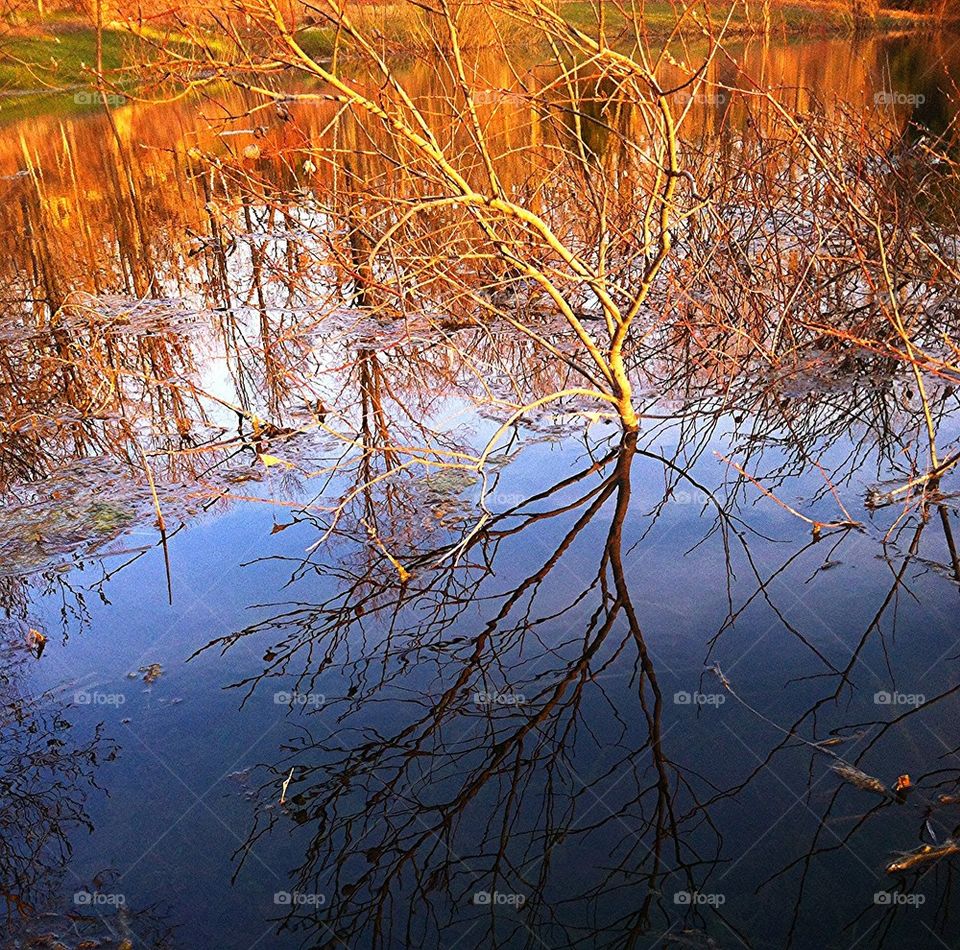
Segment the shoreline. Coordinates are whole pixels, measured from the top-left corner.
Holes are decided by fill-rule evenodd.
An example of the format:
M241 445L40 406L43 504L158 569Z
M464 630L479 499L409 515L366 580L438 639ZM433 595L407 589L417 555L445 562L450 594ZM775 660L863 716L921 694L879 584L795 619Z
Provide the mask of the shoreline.
M0 123L30 116L32 104L93 87L91 63L95 58L96 30L81 19L52 17L31 25L28 20L7 33L0 51ZM751 16L751 21L731 20L724 31L725 38L742 41L767 38L778 42L921 36L935 32L960 30L960 16L941 21L931 15L885 9L867 30L856 30L851 17L837 6L800 1L778 7L767 30ZM138 43L146 54L155 50L155 41L187 45L191 41L181 33L169 33L155 27L146 35L114 21L104 28L104 39L109 39L110 55L105 58L105 73L117 75L136 56ZM707 26L691 21L678 27L671 3L648 5L645 24L649 39L706 37ZM400 25L398 16L387 19L391 4L364 4L363 10L383 16L382 42L393 55L417 55L423 48L408 22ZM295 31L306 53L319 59L328 59L334 52L334 32L329 27L309 22ZM587 0L569 0L564 5L565 19L573 26L588 33L597 29L595 10ZM630 40L629 25L616 9L612 9L605 28L609 43L616 44ZM29 55L40 45L54 63L53 67ZM84 103L60 102L60 108L74 113L89 108ZM724 26L717 18L711 25L718 30ZM396 31L395 39L388 34L391 27ZM129 80L121 85L135 87Z

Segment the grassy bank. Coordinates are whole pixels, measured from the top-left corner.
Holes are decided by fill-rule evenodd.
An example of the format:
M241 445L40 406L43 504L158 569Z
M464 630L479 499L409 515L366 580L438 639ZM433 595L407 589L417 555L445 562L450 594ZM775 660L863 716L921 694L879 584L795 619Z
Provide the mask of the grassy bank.
M847 5L829 0L774 0L771 4L771 32L795 35L809 35L853 33L854 25ZM645 5L645 21L650 32L659 35L669 34L677 25L677 8L668 0L653 0ZM729 29L736 33L763 32L762 0L750 0L749 9L741 2L736 4L729 18ZM882 10L874 25L874 29L882 31L919 28L932 23L929 18L901 10L889 8ZM570 23L586 29L595 29L598 21L596 7L587 0L570 0L562 5L565 16ZM626 25L623 15L612 4L605 11L606 27L612 32L623 30ZM730 9L717 2L711 16L717 28L726 22ZM691 31L700 29L689 16L685 22Z
M97 33L88 23L70 14L51 14L39 19L35 15L9 28L0 41L0 121L9 121L32 114L80 111L97 105L88 94L94 83L94 67L97 57ZM368 35L373 35L398 51L422 49L432 43L430 28L421 10L411 5L360 3L351 5L351 14ZM854 27L845 4L823 0L773 0L771 31L774 35L838 35L851 32ZM123 67L153 59L159 44L173 44L185 52L189 44L184 36L156 29L135 34L118 24L108 24L102 33L102 57L105 71L123 86ZM653 35L668 35L677 25L677 8L668 0L648 0L644 9L647 29ZM335 37L333 28L314 24L298 31L298 40L309 54L321 58L331 55ZM748 12L742 1L736 4L728 29L738 34L762 31L761 0L752 0ZM930 25L930 19L889 8L876 20L875 29L885 31L918 29ZM597 30L597 10L589 0L570 0L561 5L567 21L590 32ZM611 3L605 9L606 30L611 39L628 29L623 14ZM470 13L477 22L464 28L464 36L483 36L497 33L482 25L483 13ZM718 27L727 18L720 3L712 15ZM690 16L682 24L691 30L701 29Z
M773 34L799 36L848 35L854 33L854 23L847 4L833 0L772 0L770 29ZM414 8L386 3L365 3L354 6L354 19L369 27L388 45L417 48L424 45L424 23L422 14ZM644 6L644 17L647 31L654 36L668 36L678 26L678 7L669 0L647 0ZM882 10L873 25L875 31L910 31L934 26L932 18L902 10L887 8ZM736 34L763 33L762 0L752 0L748 5L738 0L729 18L728 31ZM586 31L595 32L598 25L597 7L591 0L562 0L561 9L568 22ZM311 55L323 57L332 54L336 31L326 26L308 26L298 33L299 42ZM604 15L606 29L611 38L627 31L628 23L622 12L611 2L606 7ZM718 1L713 8L712 19L717 29L727 22L731 7ZM697 21L688 16L680 25L681 32L695 33L701 31Z
M97 32L90 24L72 16L54 15L36 21L19 24L0 38L0 121L8 121L39 113L69 113L100 107L90 94L96 84ZM102 31L102 65L112 83L122 86L131 83L123 75L123 67L155 59L160 45L167 44L185 53L191 48L188 40L180 35L158 30L149 30L136 34L120 24L109 24ZM113 95L112 102L120 102L121 96Z

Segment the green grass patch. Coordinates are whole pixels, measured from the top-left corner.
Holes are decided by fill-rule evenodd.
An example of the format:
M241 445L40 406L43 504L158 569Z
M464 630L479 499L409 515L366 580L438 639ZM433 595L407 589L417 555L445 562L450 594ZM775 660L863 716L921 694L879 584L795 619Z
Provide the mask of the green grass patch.
M91 81L86 69L96 67L96 34L92 28L71 29L33 36L9 36L0 42L0 90L20 89L63 88ZM104 30L103 35L103 63L105 70L116 70L124 63L124 49L130 45L130 36L113 30Z
M573 25L586 30L594 30L599 22L595 6L586 0L571 0L571 2L564 3L561 8L564 18ZM667 2L648 2L645 8L645 23L650 30L670 30L676 21L676 10L673 5ZM606 27L610 32L622 30L626 20L616 7L609 5L605 13Z
M297 41L303 50L311 57L321 59L329 58L333 51L335 36L335 30L331 27L309 27L297 33Z
M94 107L89 92L94 83L91 71L96 65L96 32L89 28L75 28L71 25L69 29L37 35L9 36L0 41L0 121L9 122L40 114L66 115ZM105 71L116 71L123 64L130 37L108 30L103 32L103 63Z
M96 85L97 35L93 27L75 18L69 19L61 15L46 17L43 22L29 25L0 39L0 121L5 122L40 114L69 114L102 107L100 101L92 92ZM121 72L124 66L148 62L157 56L157 45L164 45L186 55L192 47L184 37L158 32L138 35L122 28L110 26L102 30L102 62L105 75L121 87L130 84L130 79ZM115 105L123 101L119 95L110 95L110 102Z
M853 22L842 4L825 5L803 0L773 0L771 14L772 32L802 35L849 32ZM668 34L675 28L678 18L678 7L667 0L649 0L644 7L646 28L655 35ZM561 7L565 20L587 31L596 31L598 18L595 6L587 0L570 0ZM751 5L751 22L747 21L742 5L738 5L729 21L729 29L734 32L757 31L761 28L761 0L756 0ZM880 30L908 27L915 19L908 14L887 9L878 18L874 27ZM615 34L625 28L625 18L613 5L608 5L605 16L608 33ZM717 2L712 13L713 22L718 28L725 23L727 11ZM692 32L699 28L689 15L684 22L684 28Z

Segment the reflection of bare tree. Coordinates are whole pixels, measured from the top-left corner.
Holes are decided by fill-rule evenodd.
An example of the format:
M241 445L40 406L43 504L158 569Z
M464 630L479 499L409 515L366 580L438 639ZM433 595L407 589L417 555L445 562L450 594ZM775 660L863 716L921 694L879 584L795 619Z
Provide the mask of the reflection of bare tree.
M908 563L915 564L926 524L922 510L908 510L886 538L892 564L906 530L908 556L895 567L890 591L844 656L809 639L778 600L778 580L793 576L821 550L826 565L862 536L849 530L816 534L771 568L750 549L757 535L744 511L750 484L732 480L723 503L692 472L725 413L685 415L651 424L650 441L672 433L679 441L670 454L639 447L633 438L602 452L589 449L589 464L476 525L463 521L454 537L400 529L415 520L415 481L389 478L401 404L388 396L408 364L367 354L358 373L362 435L340 491L357 509L320 522L334 556L294 563L293 576L317 575L337 582L338 591L319 603L292 602L269 619L209 645L225 650L250 637L271 637L262 668L237 684L244 692L292 678L300 692L326 691L332 677L344 694L322 713L335 732L311 717L272 769L269 794L291 774L285 809L264 807L240 856L293 821L305 850L295 887L327 895L330 905L320 914L297 911L285 923L319 940L429 941L435 932L507 945L527 941L530 928L553 945L640 944L654 934L707 927L709 915L671 903L672 891L708 890L725 858L713 815L728 800L742 796L798 743L813 744L809 782L841 782L829 768L833 740L853 735L839 751L852 762L890 732L878 723L833 723L840 695L854 687L868 644L889 637L888 610L895 627L898 591L909 596ZM641 544L674 495L690 488L701 498L706 543L711 538L728 562L730 613L705 654L709 663L749 607L761 601L811 656L806 676L829 683L822 701L772 736L755 769L730 788L717 788L669 745L656 666L633 604L640 581L624 566L624 528L632 526L630 470L638 457L662 467L664 496L639 529ZM784 491L815 463L826 485L847 485L856 469L850 458L871 459L879 472L912 417L896 412L896 395L874 391L864 400L854 387L818 400L771 398L754 409L740 443L742 463ZM514 916L476 909L473 893L495 891L524 894L525 907ZM363 528L372 516L408 574L398 579ZM807 860L840 846L825 830ZM745 591L732 575L739 558L755 583ZM607 853L599 868L576 855ZM813 504L834 504L826 486ZM850 443L849 453L829 453L835 442ZM801 882L797 916L808 893ZM497 498L495 470L487 494Z
M21 621L0 621L0 728L3 738L0 755L0 894L4 899L3 934L0 944L5 948L28 946L72 946L97 946L121 950L135 945L172 950L172 933L159 908L113 907L109 913L73 901L78 891L111 891L111 874L105 871L96 881L80 882L71 871L72 837L78 830L94 831L88 812L88 794L103 791L97 782L99 766L116 758L117 748L98 725L87 739L73 736L69 705L53 694L31 695L22 685L34 654L25 646ZM4 580L5 594L17 586L14 578Z
M297 887L330 895L327 917L292 917L322 940L330 937L318 919L347 939L418 940L424 926L452 934L472 924L471 936L504 944L528 939L528 925L562 945L633 939L706 922L671 901L674 889L706 890L724 857L713 814L805 736L811 741L857 673L864 648L885 635L884 611L909 592L907 562L933 564L951 574L950 536L934 548L922 505L907 512L886 538L895 578L886 604L845 657L826 652L806 637L777 598L777 578L793 577L811 551L835 558L859 534L830 532L796 546L773 570L751 557L753 486L731 476L722 505L693 473L707 446L726 439L744 468L780 492L817 464L825 478L810 506L832 505L828 484L850 489L859 470L888 471L916 436L916 414L902 407L898 373L877 361L874 385L830 388L807 366L772 382L762 398L735 389L718 397L708 376L678 376L683 353L668 346L636 372L646 383L687 397L661 413L652 397L644 438L652 447L661 436L676 449L643 448L632 439L603 451L585 441L588 463L529 498L497 501L501 462L495 454L486 472L489 519L470 506L425 529L423 499L442 458L466 459L453 471L470 474L469 432L431 434L426 420L455 397L483 406L500 420L515 402L493 398L476 368L494 366L526 393L556 389L556 368L497 338L490 328L468 326L451 333L356 346L348 334L325 352L339 372L324 382L325 425L345 454L322 473L335 502L296 513L317 521L332 548L295 562L294 575L335 579L341 588L324 603L299 603L218 646L252 635L274 636L264 666L241 685L295 676L300 690L323 689L333 673L344 680L338 732L329 738L313 722L275 766L276 779L293 772L285 810L260 811L250 844L293 823L306 839ZM643 535L682 490L699 493L704 536L731 565L736 551L756 585L746 593L729 578L730 614L705 659L721 658L725 639L750 606L763 601L809 651L809 675L832 677L821 705L774 737L762 768L731 789L718 789L670 742L657 663L634 606L642 581L623 564L632 529ZM640 458L660 466L664 492L645 519L638 518L629 476ZM474 892L522 893L528 901L514 919L471 904ZM299 433L289 432L269 449L294 460ZM524 697L524 703L478 706L475 693ZM551 420L547 416L512 434L509 452ZM586 869L578 856L607 848L611 861ZM389 550L406 569L404 583L382 554ZM409 465L410 458L431 460L427 478ZM246 429L236 445L263 450ZM811 862L836 842L817 840ZM786 392L798 379L811 383L809 392ZM816 752L819 779L830 761ZM940 411L947 426L950 401L945 393Z
M457 564L433 568L443 551L425 551L410 563L412 577L407 584L338 569L346 592L318 606L298 606L215 644L225 648L252 635L274 635L266 668L247 688L304 664L298 689L313 689L322 670L336 670L347 683L334 736L318 739L308 727L276 768L278 776L293 767L286 812L262 811L246 848L290 820L316 830L296 879L298 890L331 894L332 905L323 921L299 920L318 939L372 939L378 946L469 927L471 941L503 945L526 942L530 928L552 945L635 945L645 933L677 923L665 894L672 889L696 890L708 876L720 844L697 804L691 773L667 749L662 729L664 695L632 599L622 554L636 439L630 436L608 453L493 519L461 549ZM503 561L529 528L553 537L543 556L504 591L491 567ZM570 567L568 555L586 546L599 552L595 575L564 596L555 592ZM512 918L472 904L474 893L488 891L523 894L525 906ZM611 860L591 878L571 873L579 849L608 841ZM567 634L544 640L538 631L546 625ZM611 673L615 666L628 667L624 683ZM357 637L367 644L361 656L354 656Z
M72 739L66 710L54 704L49 696L33 697L23 692L20 683L30 653L4 635L0 668L0 726L3 732L0 774L3 802L0 812L0 878L8 920L30 914L56 897L64 867L71 854L70 833L79 827L91 828L86 813L86 790L95 787L95 771L100 762L114 753L98 729L92 738L79 744Z
M826 685L823 695L789 724L777 724L746 703L719 669L721 683L736 700L746 706L775 741L762 755L755 745L756 767L739 783L704 800L704 808L713 809L724 799L740 797L747 787L782 768L782 760L805 748L810 753L803 796L809 807L823 794L827 796L807 846L761 877L757 891L788 888L793 911L784 937L786 946L804 945L803 927L810 914L815 878L826 858L837 853L854 855L862 867L873 850L865 839L871 837L889 842L888 864L871 867L875 885L866 906L847 921L843 936L866 946L901 946L904 935L916 931L916 906L930 905L933 911L921 924L932 935L951 933L950 893L955 881L955 838L960 832L960 823L953 807L960 801L960 770L940 766L954 758L956 749L937 749L938 723L930 714L957 702L960 686L950 685L916 705L884 719L849 718L843 697L852 698L858 690L871 691L887 681L876 679L876 661L866 659L871 643L885 660L882 672L896 685L899 673L890 653L896 640L900 598L915 598L908 572L919 564L920 539L930 522L922 517L903 522L911 538L903 554L887 553L892 582L860 634L850 642L845 662L835 664L815 650L824 668L803 678ZM800 637L770 599L769 587L822 538L790 553L785 562L760 581L757 590L731 615L711 645L711 653L721 637L756 598L765 597L787 630ZM918 734L934 741L919 743L929 751L931 768L919 774L877 779L871 772L897 770L896 751ZM840 557L856 535L844 530L827 539L831 557ZM950 524L941 521L950 548ZM921 727L914 719L930 720Z

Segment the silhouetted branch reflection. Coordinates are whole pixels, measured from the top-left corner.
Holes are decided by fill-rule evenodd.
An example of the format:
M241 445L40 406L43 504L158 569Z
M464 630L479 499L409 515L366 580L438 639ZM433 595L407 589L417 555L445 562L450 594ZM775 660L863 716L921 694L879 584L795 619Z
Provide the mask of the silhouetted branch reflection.
M686 769L675 762L662 736L663 694L630 594L622 550L636 440L629 437L589 465L492 519L460 552L457 565L416 570L406 586L357 578L347 594L318 607L296 607L237 636L284 633L269 649L270 662L258 682L264 688L307 651L312 655L296 689L309 692L319 671L332 667L343 677L346 698L337 702L336 734L318 738L308 719L302 736L275 771L294 769L286 811L263 810L248 845L290 820L316 832L296 877L297 889L332 894L325 927L300 920L319 941L370 939L379 944L423 939L425 929L446 933L453 907L458 928L469 927L472 941L525 945L531 928L554 945L584 942L583 930L598 912L608 918L612 944L671 921L665 892L678 885L694 890L716 860L717 840L699 813ZM547 525L557 538L508 590L500 590L492 565L530 525L542 533ZM560 604L553 589L570 569L563 556L600 530L605 534L594 577ZM583 837L610 841L611 865L595 880L579 879L571 893L571 861ZM489 891L523 895L513 921L474 903L474 894ZM627 662L632 670L624 683L610 673L612 665ZM705 829L696 843L683 833L702 823ZM613 722L601 727L594 715L602 707ZM620 891L636 895L624 914ZM362 656L352 657L358 637L366 646ZM581 774L596 755L603 766ZM548 642L539 631L546 625L555 633ZM436 563L436 552L428 552L422 563Z
M52 947L64 939L79 947L89 939L104 947L121 947L132 938L155 948L172 948L170 928L157 908L120 907L116 914L105 914L104 908L91 908L73 899L76 893L100 886L107 890L108 871L98 883L78 881L70 866L74 835L93 833L88 800L91 794L104 794L99 773L102 766L115 760L119 748L99 724L88 737L74 736L70 704L52 692L33 695L26 685L29 666L37 657L26 646L21 618L0 621L0 727L4 739L0 753L0 892L3 898L3 947Z

